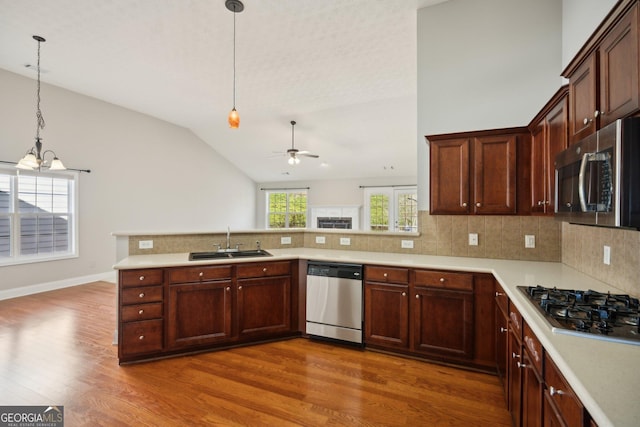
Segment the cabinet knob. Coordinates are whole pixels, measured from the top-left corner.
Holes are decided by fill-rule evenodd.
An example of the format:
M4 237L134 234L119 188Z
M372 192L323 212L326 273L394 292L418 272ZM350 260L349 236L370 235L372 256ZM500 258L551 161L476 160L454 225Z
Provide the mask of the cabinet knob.
M476 205L476 207L481 207L482 206L480 202L477 202Z
M593 119L585 117L582 124L587 125L593 121Z
M508 328L500 327L500 331L501 333L505 333L508 332Z
M402 292L402 295L403 297L406 296L406 292Z
M420 298L420 295L418 294L417 293L415 297L417 298L415 299L418 299Z
M442 277L439 279L440 283L444 283L445 282L445 278Z
M267 268L265 268L267 267L263 268L262 272L263 270L263 272L267 272Z
M144 335L140 335L139 338L139 340L144 340L145 336Z
M141 309L138 311L139 315L141 315L145 312L143 311L145 310Z
M564 205L568 208L571 208L572 206L572 204L568 202Z
M242 285L240 285L239 287L238 285L238 290L242 290Z
M563 395L566 393L562 390L554 388L556 387L550 386L549 388L549 392L551 396L558 395Z
M230 287L228 285L226 288L226 291L230 291Z
M537 206L541 206L544 205L544 201L540 200L537 202Z
M142 291L139 295L139 298L144 298L145 295Z
M594 112L594 118L596 118L600 116L604 116L606 114L602 111L596 110Z
M512 352L512 359L519 359L521 356L520 355L515 353L516 352Z
M144 274L143 276L142 274L139 278L140 281L143 281L145 278Z
M517 367L523 369L527 367L527 365L518 361L517 363Z
M495 293L495 297L498 297L503 296L506 294L496 291Z
M467 202L463 202L462 205L463 207L467 207L468 206Z
M199 272L199 277L203 277L204 273L203 272Z
M385 277L388 277L388 275L389 274L385 273L384 272L383 277L387 278Z

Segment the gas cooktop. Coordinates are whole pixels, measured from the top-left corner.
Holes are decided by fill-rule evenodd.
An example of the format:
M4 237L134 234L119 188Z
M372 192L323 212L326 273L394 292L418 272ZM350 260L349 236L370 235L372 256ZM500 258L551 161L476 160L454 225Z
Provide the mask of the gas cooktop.
M597 292L592 290L587 291L551 288L539 286L517 286L537 308L551 325L553 333L562 333L630 344L640 345L639 304L639 300L628 295Z

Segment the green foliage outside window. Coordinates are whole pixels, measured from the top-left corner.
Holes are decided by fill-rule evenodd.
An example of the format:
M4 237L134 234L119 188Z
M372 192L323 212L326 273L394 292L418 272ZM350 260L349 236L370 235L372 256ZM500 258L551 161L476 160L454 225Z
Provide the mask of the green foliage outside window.
M370 198L370 227L372 231L389 231L389 197L384 194L372 194Z
M307 216L307 196L306 192L287 192L277 193L273 192L268 194L268 228L305 228Z

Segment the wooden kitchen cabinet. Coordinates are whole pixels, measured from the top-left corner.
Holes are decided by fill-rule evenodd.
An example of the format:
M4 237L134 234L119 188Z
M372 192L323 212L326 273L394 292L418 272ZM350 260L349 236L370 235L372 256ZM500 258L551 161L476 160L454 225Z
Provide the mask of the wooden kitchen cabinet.
M563 86L551 99L529 125L532 134L531 153L531 204L530 209L532 213L552 215L555 210L555 158L558 153L567 148L568 144L568 86Z
M411 298L413 310L411 330L412 334L411 349L417 352L439 356L468 359L473 358L474 338L473 276L469 274L419 270L415 270Z
M531 136L526 128L511 128L505 129L427 136L430 146L430 214L514 214L518 212L517 196L518 182L518 166L528 166L518 156L518 146L524 144L528 145ZM526 149L523 155L528 160L528 154Z
M500 285L496 285L494 310L495 324L495 343L496 371L503 385L505 398L507 398L509 385L508 380L508 334L509 330L507 309L508 311L508 299Z
M364 328L364 340L366 344L392 349L409 349L409 269L401 268L370 266L364 266L364 311L365 315Z
M638 62L639 47L638 36L638 4L634 1L620 1L616 8L605 20L563 72L563 76L569 79L569 142L574 143L593 133L600 128L620 118L635 114L640 108L639 78L640 68Z
M192 267L168 269L169 282L168 291L168 314L167 318L168 346L173 349L203 346L231 340L232 336L232 293L231 266L202 267Z
M524 427L541 427L543 406L542 402L543 396L543 349L537 338L525 322L523 334L523 360L520 366L523 372L522 377L522 406L521 425Z
M237 266L237 304L238 334L241 339L248 337L258 337L262 339L285 332L290 332L292 327L291 304L291 267L290 262L274 262L269 264L261 263L243 265Z
M544 378L545 384L544 397L545 401L544 406L546 410L543 412L544 426L583 426L585 422L590 418L586 412L581 402L560 372L555 364L548 354L544 355Z
M521 366L523 362L522 339L522 317L516 308L511 304L509 304L509 319L508 350L508 408L510 412L514 426L521 426L522 408L522 395L523 373Z

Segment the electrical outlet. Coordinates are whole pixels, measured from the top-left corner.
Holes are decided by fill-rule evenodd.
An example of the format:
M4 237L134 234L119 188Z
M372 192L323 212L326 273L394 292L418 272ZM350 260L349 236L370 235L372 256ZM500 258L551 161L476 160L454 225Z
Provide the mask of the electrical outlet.
M603 249L603 263L606 265L610 265L611 263L611 250L610 246L605 245Z
M340 240L340 245L344 245L346 246L351 245L351 239L347 237L341 237Z
M535 235L525 235L525 248L535 248L536 246L535 239Z
M287 236L288 237L281 237L281 244L291 244L291 237Z
M401 248L409 249L413 249L414 247L414 242L411 240L401 240Z
M316 236L315 239L315 243L318 244L325 244L326 241L325 236Z
M468 245L471 246L478 246L478 234L476 233L469 233L468 236Z
M153 240L140 240L139 243L139 249L152 249L153 247Z

